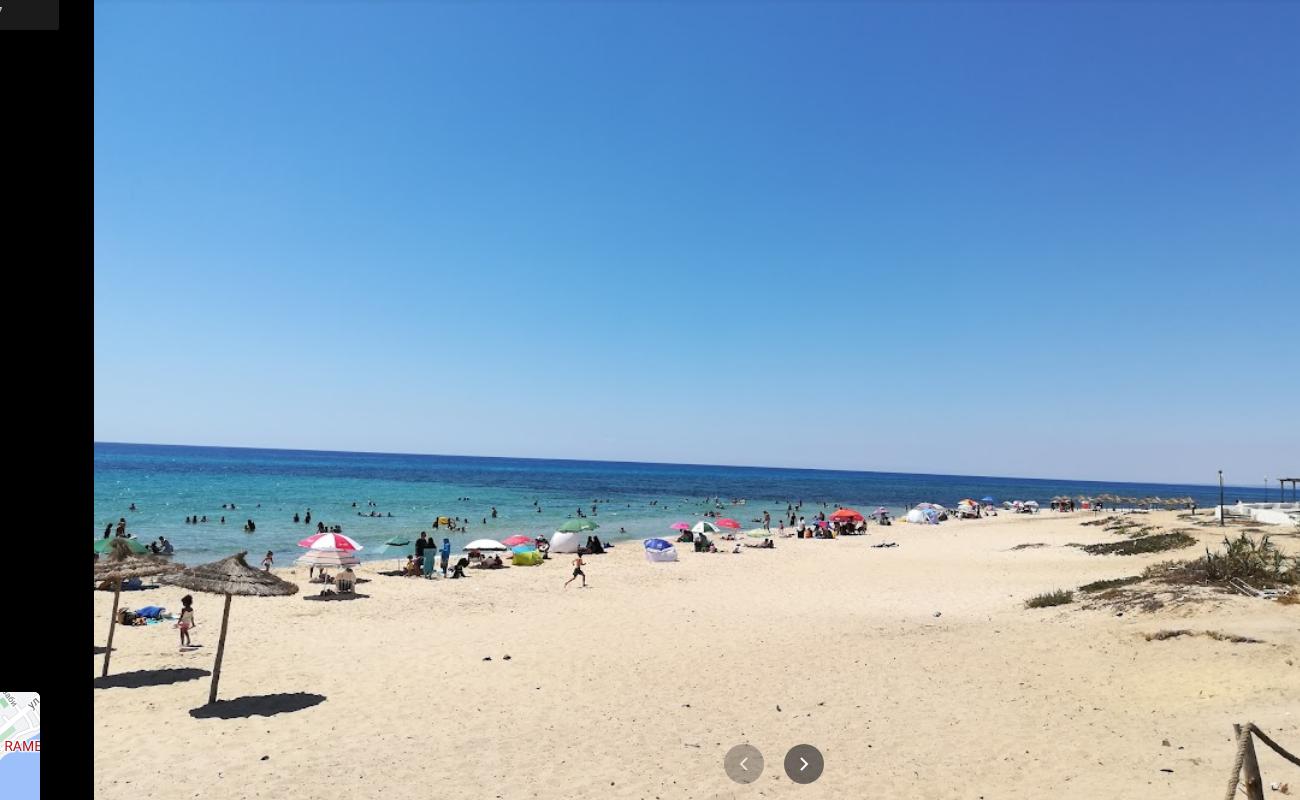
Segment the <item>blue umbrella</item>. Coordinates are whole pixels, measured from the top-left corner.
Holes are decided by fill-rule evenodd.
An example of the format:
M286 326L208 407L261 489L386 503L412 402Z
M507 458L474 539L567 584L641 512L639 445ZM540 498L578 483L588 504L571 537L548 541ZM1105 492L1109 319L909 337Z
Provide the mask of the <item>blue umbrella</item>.
M660 551L672 548L674 546L669 542L660 538L652 538L644 540L644 547L648 550L660 550Z
M982 503L991 504L996 502L994 498L990 496L985 496L981 501Z

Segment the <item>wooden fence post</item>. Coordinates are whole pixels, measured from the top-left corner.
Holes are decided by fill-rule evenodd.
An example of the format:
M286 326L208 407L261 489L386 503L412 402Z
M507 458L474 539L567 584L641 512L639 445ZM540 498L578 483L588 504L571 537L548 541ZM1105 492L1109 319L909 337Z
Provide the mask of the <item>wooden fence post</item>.
M1243 730L1240 725L1234 724L1234 729L1239 739L1243 736L1247 737L1242 768L1245 780L1245 789L1248 800L1265 800L1262 777L1259 768L1250 732Z

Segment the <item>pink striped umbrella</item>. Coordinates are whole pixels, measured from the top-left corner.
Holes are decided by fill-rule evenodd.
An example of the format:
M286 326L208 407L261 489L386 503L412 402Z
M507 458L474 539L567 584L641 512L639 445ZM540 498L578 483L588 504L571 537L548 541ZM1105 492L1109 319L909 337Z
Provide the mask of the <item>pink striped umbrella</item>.
M733 529L739 529L742 525L733 519L725 518L717 521L717 526Z
M362 545L344 535L335 533L317 533L298 542L298 546L316 550L335 550L358 551L363 549Z

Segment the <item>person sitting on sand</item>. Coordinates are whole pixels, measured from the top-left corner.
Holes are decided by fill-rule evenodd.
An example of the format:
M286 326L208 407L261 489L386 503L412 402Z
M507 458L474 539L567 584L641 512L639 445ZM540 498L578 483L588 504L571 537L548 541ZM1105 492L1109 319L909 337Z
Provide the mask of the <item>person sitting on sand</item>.
M496 554L493 558L491 562L491 568L500 568L504 566L503 562L500 556Z
M402 576L420 576L419 566L415 561L414 556L408 555L407 561L402 570Z

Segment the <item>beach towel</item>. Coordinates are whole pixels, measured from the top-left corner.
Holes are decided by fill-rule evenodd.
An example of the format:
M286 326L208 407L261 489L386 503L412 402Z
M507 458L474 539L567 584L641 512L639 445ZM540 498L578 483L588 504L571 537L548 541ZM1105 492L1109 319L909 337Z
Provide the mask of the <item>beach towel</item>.
M135 613L139 616L149 619L159 619L165 614L166 608L154 606L149 606L139 609Z

